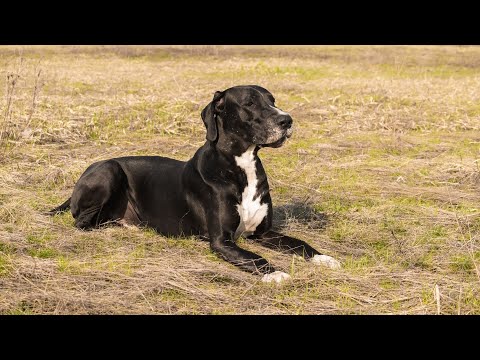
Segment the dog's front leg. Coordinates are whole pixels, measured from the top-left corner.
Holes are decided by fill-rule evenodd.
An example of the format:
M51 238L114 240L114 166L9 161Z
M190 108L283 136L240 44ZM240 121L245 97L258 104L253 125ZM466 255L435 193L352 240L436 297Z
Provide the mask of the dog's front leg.
M253 273L266 274L274 272L275 270L272 265L269 264L267 260L256 254L241 248L237 245L233 239L236 227L235 226L235 220L230 218L234 216L225 216L226 212L219 209L211 209L208 218L208 228L211 250L218 254L227 261L237 266L243 270Z
M208 228L210 244L212 251L220 255L222 258L243 270L252 273L264 275L261 281L268 282L274 282L278 283L290 279L290 275L280 271L276 271L274 267L265 259L261 256L237 246L234 240L234 234L240 220L238 214L225 207L216 206L210 208L208 215Z
M263 274L267 274L276 271L270 263L259 255L241 248L236 245L233 240L227 239L227 235L225 234L220 236L215 236L210 238L210 246L213 252L219 254L222 258L245 271L252 273Z
M304 241L291 237L282 234L274 231L268 231L264 233L253 234L247 238L257 240L262 245L266 247L301 256L308 260L310 260L314 263L318 264L325 265L331 268L340 268L341 266L340 262L329 256L322 254Z
M289 274L281 271L275 271L274 267L265 259L255 253L242 249L235 244L233 240L227 240L226 233L222 236L215 236L210 238L210 244L212 251L218 254L227 261L237 266L243 270L253 273L259 274L263 274L262 281L265 282L273 282L280 283L291 278Z

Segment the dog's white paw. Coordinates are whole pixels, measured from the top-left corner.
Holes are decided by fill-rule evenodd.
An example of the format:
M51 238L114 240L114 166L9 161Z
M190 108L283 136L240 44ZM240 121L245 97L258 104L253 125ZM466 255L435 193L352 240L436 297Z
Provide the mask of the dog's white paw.
M280 271L275 271L275 272L267 274L265 274L262 278L262 282L266 282L268 283L273 282L280 283L284 281L292 279L290 278L292 277L288 274L284 272Z
M341 263L332 257L330 256L324 255L320 255L316 254L311 260L314 264L327 266L328 267L332 269L337 269L341 268Z

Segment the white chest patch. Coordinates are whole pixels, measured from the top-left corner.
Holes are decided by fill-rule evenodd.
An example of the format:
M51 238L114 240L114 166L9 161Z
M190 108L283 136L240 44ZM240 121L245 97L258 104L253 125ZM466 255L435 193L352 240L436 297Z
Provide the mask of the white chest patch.
M238 166L245 172L247 180L247 184L242 194L242 198L241 203L237 205L237 210L240 216L240 223L235 233L235 239L236 239L243 234L247 236L253 233L257 227L262 221L267 214L268 210L268 204L261 204L260 201L261 196L255 197L257 190L258 180L256 174L256 163L254 155L255 146L253 145L244 153L240 156L236 156L235 159Z

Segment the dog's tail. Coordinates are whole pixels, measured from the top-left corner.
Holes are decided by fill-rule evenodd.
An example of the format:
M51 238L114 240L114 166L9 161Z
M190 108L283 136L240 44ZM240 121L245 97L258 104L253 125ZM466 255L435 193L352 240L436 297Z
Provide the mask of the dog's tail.
M54 215L65 211L69 209L70 209L70 207L71 197L64 202L64 203L53 209L45 213L47 215Z

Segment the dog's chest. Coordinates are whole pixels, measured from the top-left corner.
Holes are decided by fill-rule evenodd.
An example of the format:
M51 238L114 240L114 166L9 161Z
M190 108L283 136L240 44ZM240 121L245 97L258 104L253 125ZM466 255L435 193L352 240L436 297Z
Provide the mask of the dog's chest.
M261 203L261 194L257 194L258 179L256 172L256 162L253 154L255 147L253 146L240 156L235 157L236 163L245 173L247 180L247 184L242 193L241 203L237 205L237 210L240 216L240 222L235 234L235 238L237 238L243 234L247 236L253 233L268 213L268 204Z

